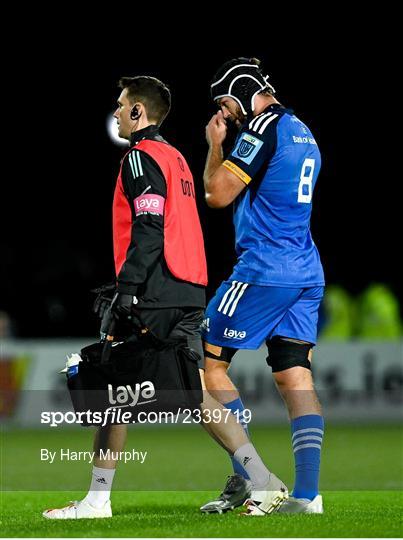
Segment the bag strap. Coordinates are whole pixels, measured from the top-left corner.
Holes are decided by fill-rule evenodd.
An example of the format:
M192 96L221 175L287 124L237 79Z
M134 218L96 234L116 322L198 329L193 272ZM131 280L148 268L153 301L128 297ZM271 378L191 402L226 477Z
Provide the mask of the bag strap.
M133 310L133 313L136 317L140 324L140 332L142 336L148 335L156 346L162 347L172 345L179 345L184 343L184 338L180 337L176 338L170 338L162 339L156 336L143 322L139 312L137 310ZM108 364L110 359L116 326L116 319L112 318L105 340L102 352L101 359L101 364Z
M109 361L111 353L112 345L114 337L115 329L116 325L116 321L112 316L112 318L105 340L102 352L101 359L101 364L107 364Z
M108 329L103 348L101 358L101 364L105 364L109 363L115 333L116 325L117 321L113 316ZM139 323L140 331L141 335L145 335L149 333L149 335L153 337L153 339L160 341L149 329L143 322L139 313L137 310L133 310L133 314L137 319Z

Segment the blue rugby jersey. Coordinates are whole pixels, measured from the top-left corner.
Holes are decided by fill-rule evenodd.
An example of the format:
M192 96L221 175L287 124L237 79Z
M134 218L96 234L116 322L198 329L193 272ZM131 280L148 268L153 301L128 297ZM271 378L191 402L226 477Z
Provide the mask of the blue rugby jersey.
M310 131L291 111L278 104L271 104L264 112L245 123L241 129L233 149L223 165L239 177L247 186L234 202L234 216L237 262L232 277L238 280L259 285L272 285L288 287L324 286L324 276L319 254L310 232L310 221L312 206L312 196L321 164L321 157L317 144Z

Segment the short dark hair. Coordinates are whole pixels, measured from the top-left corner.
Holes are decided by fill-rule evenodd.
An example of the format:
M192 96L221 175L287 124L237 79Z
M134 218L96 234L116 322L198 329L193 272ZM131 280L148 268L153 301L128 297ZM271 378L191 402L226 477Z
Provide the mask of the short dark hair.
M159 126L168 114L171 104L171 96L169 88L162 82L156 78L148 76L137 76L135 77L122 77L119 81L119 87L122 89L127 89L127 95L130 102L134 104L137 101L141 102L144 106L146 110L148 119L156 122Z

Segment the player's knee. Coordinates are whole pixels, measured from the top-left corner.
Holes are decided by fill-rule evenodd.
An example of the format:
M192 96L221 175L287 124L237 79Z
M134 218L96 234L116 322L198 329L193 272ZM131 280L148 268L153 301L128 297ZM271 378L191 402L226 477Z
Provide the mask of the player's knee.
M273 376L280 391L283 392L298 390L306 390L308 391L313 390L313 381L311 371L308 370L299 366L294 366L296 367L289 368L285 370L273 373Z
M297 370L293 370L298 378L300 376L304 377L309 374L311 377L310 370L311 368L310 357L312 345L309 343L290 341L279 336L276 336L270 340L266 341L266 343L268 350L267 364L272 367L273 374L277 374L296 367L301 368Z
M236 351L235 349L213 345L204 342L205 362L205 372L204 377L207 390L213 391L220 390L233 389L233 385L228 377L227 372L229 366L232 358Z
M207 357L205 360L205 381L207 389L216 387L222 380L228 377L227 372L229 365L228 363L221 361L213 360Z
M214 389L214 388L218 383L215 376L210 373L205 372L205 379L204 377L205 385L205 389L208 391L210 391Z
M210 357L206 356L205 359L205 369L206 373L226 373L230 364L224 360L220 359L213 359Z

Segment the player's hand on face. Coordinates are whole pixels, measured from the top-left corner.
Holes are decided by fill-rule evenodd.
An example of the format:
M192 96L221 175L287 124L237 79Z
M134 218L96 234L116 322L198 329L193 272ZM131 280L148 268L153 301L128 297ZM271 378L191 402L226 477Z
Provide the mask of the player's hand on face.
M206 138L209 145L216 144L221 145L226 138L227 130L226 122L223 115L221 111L218 111L211 119L206 127Z

